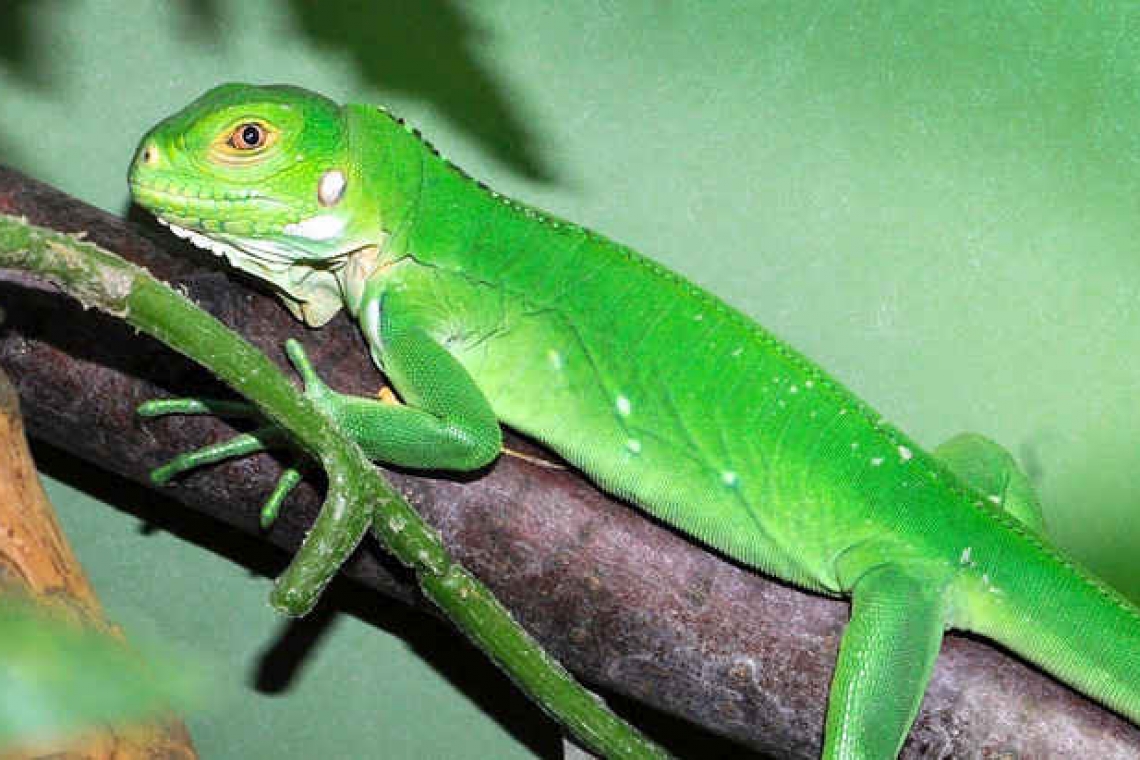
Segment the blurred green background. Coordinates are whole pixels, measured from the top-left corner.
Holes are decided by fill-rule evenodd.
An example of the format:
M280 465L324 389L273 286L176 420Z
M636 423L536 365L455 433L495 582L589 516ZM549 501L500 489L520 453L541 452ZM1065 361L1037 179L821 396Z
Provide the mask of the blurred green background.
M1140 598L1140 341L1140 134L1140 9L1131 2L764 3L657 0L545 3L516 0L394 2L7 0L0 6L0 159L113 212L127 210L124 174L136 140L152 123L221 81L290 82L342 99L383 103L418 125L451 159L499 189L628 242L717 292L796 345L928 447L964 429L986 433L1014 451L1039 488L1055 538L1133 597ZM215 704L187 721L204 758L310 757L465 758L556 756L556 736L542 718L436 624L384 602L344 593L313 622L289 625L275 618L263 600L280 561L156 499L44 451L52 497L111 614L134 635L161 639L214 658L223 674Z

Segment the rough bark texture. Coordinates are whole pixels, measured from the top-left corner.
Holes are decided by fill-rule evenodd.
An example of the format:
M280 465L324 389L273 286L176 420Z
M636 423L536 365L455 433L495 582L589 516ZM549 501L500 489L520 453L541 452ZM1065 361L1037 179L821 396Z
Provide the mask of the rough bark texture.
M54 510L42 488L25 439L15 391L5 375L0 371L0 593L27 596L54 615L75 623L97 627L121 638L121 633L105 620L96 595L60 529ZM111 727L89 733L81 739L4 753L3 760L26 760L48 756L62 760L130 760L144 758L155 760L191 760L197 756L184 725L176 719L148 724Z
M845 603L808 595L754 574L702 549L622 504L609 500L576 474L505 457L486 473L465 483L390 473L393 480L440 530L447 544L554 654L585 678L781 757L809 758L818 756L828 684L848 609ZM0 304L7 312L7 325L0 332L0 366L15 377L33 435L130 479L145 483L147 470L178 452L229 434L225 425L204 417L141 422L132 413L138 403L155 395L218 392L205 373L111 319L89 312L39 286L10 275L0 283ZM944 645L924 706L903 753L907 757L1140 757L1140 731L1022 663L978 641L951 635ZM0 170L0 211L24 214L38 224L77 232L185 287L194 299L284 363L280 346L287 336L300 336L328 383L341 390L373 394L380 383L355 329L342 316L320 331L304 331L268 296L223 273L170 238L158 245L133 226L10 171ZM258 507L280 470L273 457L260 456L196 472L163 491L191 507L256 535ZM364 549L345 571L367 585L408 601L416 598L406 577ZM303 487L265 540L284 548L296 547L319 502L313 488Z

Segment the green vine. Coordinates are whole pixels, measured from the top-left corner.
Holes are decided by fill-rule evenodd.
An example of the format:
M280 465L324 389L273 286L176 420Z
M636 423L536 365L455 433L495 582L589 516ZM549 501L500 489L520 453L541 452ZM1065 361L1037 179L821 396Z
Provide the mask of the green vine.
M484 585L452 559L435 532L387 482L356 446L298 390L267 357L190 301L143 270L81 238L31 225L24 219L0 214L0 267L24 270L49 280L87 306L114 314L206 367L257 406L267 420L289 430L298 447L320 463L328 473L328 493L312 529L286 571L276 581L270 603L287 615L303 615L313 607L321 592L369 529L398 560L415 570L421 589L470 639L489 655L535 702L564 725L585 746L602 756L616 758L659 758L668 754L606 708L524 631Z

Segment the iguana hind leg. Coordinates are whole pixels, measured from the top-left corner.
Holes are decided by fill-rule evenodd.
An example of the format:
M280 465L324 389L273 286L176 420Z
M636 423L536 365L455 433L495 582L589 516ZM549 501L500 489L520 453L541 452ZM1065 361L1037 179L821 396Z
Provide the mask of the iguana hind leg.
M829 697L823 758L827 760L889 760L896 757L917 713L939 651L944 629L943 584L928 574L897 565L880 565L865 573L853 586L851 619L843 636Z
M981 435L973 433L962 433L950 439L934 449L933 454L940 459L960 478L984 495L989 502L1000 507L1031 529L1043 537L1047 535L1046 526L1038 499L1026 475L1009 452L997 443Z

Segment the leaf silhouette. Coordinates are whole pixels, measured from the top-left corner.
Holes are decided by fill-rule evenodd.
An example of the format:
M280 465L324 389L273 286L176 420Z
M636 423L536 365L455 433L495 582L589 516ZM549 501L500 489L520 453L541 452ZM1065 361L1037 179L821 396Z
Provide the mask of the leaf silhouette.
M373 85L422 97L511 167L531 180L550 181L554 178L534 147L534 137L504 90L481 63L475 51L485 34L446 0L422 0L412 3L378 0L371 2L322 3L311 0L289 0L301 31L318 44L351 53L360 73Z

